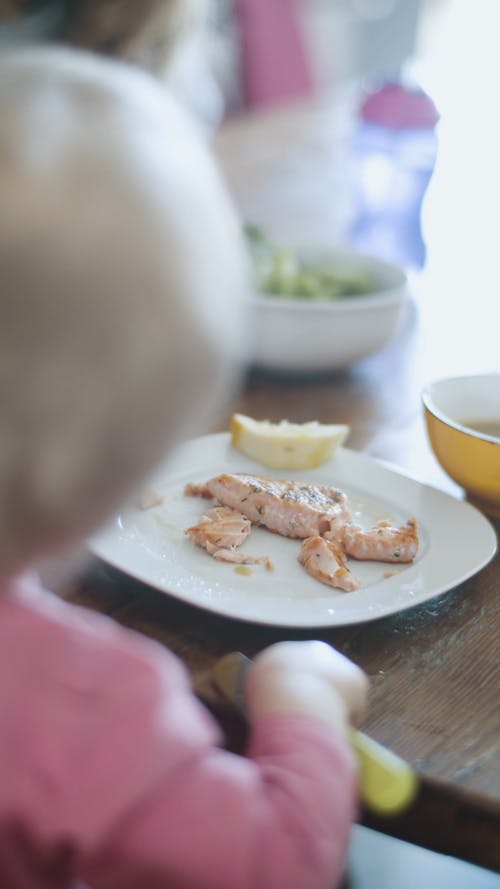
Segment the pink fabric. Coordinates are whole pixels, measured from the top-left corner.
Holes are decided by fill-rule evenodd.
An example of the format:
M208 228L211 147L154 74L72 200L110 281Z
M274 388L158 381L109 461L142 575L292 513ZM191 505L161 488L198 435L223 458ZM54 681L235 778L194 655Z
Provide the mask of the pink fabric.
M160 646L121 628L109 619L69 606L40 589L33 577L15 580L0 598L0 882L2 889L64 889L84 884L95 889L325 889L340 875L355 809L355 766L348 745L319 722L293 717L270 718L255 727L247 760L222 750L217 724L191 693L186 672L178 660Z
M295 0L237 0L236 7L241 37L242 70L245 99L248 107L269 106L312 94L314 89L313 77L297 19Z

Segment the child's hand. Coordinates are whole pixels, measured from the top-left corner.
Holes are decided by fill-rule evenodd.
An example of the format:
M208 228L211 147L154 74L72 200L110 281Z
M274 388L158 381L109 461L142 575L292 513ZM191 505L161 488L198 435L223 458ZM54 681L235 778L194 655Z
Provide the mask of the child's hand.
M367 704L368 680L363 671L347 658L325 643L315 641L278 643L266 649L257 656L247 676L245 692L250 719L273 714L303 715L319 719L336 728L346 730L349 724L358 725L364 716Z

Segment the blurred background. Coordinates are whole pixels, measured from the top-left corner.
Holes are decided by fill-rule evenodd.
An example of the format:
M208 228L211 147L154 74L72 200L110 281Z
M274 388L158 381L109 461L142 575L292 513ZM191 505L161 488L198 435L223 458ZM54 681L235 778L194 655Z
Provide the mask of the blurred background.
M296 242L343 243L394 261L416 273L425 268L433 278L433 293L439 290L440 274L446 287L459 283L463 299L479 287L492 286L491 257L495 256L493 212L497 205L498 105L497 0L319 0L107 0L0 0L0 49L29 42L52 41L82 45L144 65L167 82L200 123L223 164L224 173L245 220L263 226L276 239Z
M274 239L291 242L342 243L413 268L423 267L427 252L420 226L421 205L436 162L438 111L433 100L432 75L427 93L417 68L429 54L436 58L431 41L453 5L453 0L216 0L208 5L204 29L185 43L168 75L175 88L217 134L216 145L234 193L247 220L264 227ZM269 168L274 172L272 192L269 188Z

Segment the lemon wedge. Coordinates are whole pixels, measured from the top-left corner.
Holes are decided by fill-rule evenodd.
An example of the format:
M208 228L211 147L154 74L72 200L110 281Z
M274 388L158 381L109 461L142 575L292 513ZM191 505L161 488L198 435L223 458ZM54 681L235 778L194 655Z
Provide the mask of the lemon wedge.
M332 457L345 440L350 430L349 426L340 424L328 425L313 421L302 424L290 423L285 419L278 423L256 420L243 414L234 413L230 423L231 441L234 448L264 466L275 469L309 469L319 466Z

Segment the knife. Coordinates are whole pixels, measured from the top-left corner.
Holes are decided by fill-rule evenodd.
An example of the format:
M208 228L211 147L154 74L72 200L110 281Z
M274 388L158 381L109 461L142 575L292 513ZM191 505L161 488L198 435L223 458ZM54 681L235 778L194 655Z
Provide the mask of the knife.
M379 816L388 817L399 814L412 805L418 790L418 779L415 771L401 758L358 730L350 729L350 740L358 759L360 783L360 797L365 806ZM240 712L244 713L245 707L243 691L245 675L252 661L240 652L233 652L218 660L212 670L212 681L223 697L237 707Z

